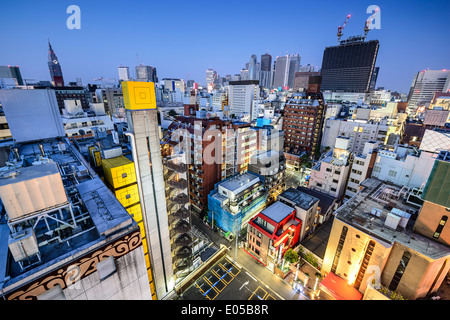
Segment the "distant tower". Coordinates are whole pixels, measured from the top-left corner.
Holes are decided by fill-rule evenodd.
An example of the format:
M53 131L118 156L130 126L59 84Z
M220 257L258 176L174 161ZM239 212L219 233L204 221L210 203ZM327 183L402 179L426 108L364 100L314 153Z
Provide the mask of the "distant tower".
M64 86L64 82L61 67L57 58L56 54L55 54L49 41L48 42L49 46L48 63L50 73L52 81L54 86L60 87Z

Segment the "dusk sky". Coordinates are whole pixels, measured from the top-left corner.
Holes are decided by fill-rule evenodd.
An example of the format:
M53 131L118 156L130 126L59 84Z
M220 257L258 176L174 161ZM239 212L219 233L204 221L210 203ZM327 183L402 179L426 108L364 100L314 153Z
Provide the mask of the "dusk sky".
M0 55L0 65L19 65L23 79L50 80L47 63L48 36L61 64L66 83L80 77L85 85L95 78L118 78L117 66L128 65L133 77L138 53L140 63L156 67L159 79L166 77L190 78L204 85L206 68L212 67L222 76L239 73L252 54L256 54L259 62L261 54L268 52L275 58L279 55L290 53L300 53L302 66L309 63L320 67L324 48L337 44L337 27L343 23L348 13L352 15L345 29L343 39L349 36L362 34L365 20L370 16L365 12L368 6L374 4L381 8L381 29L369 31L368 40L377 39L381 42L376 66L381 68L376 86L407 93L415 72L425 69L450 69L449 53L450 49L448 17L450 10L450 0L434 1L302 1L298 0L270 1L241 0L237 1L134 1L93 1L64 0L60 1L3 1L0 5L0 24L2 49ZM66 27L66 21L70 14L66 13L67 6L77 4L81 10L81 30L71 30Z

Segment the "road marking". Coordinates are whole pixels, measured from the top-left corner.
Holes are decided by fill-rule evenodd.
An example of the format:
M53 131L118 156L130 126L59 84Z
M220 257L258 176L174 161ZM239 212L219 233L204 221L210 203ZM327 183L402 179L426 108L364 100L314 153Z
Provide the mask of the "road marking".
M249 281L245 281L247 282L243 283L243 285L241 286L239 290L240 290L245 286L249 284Z
M246 274L255 281L257 281L257 279L256 279L246 271Z

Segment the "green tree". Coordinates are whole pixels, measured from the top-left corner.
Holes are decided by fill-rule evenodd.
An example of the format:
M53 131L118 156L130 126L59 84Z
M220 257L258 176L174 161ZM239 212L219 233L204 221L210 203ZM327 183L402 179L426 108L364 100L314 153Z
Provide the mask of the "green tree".
M298 261L299 260L299 256L297 252L291 249L289 249L285 252L284 256L285 260L291 263L294 263Z

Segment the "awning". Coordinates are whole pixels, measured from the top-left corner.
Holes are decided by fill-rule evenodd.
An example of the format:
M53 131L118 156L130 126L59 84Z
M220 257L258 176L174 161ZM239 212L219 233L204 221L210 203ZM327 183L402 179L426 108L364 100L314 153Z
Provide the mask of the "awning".
M343 279L331 272L329 272L327 276L320 282L320 287L334 298L337 300L361 300L363 296L357 289L350 285Z

